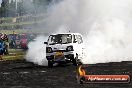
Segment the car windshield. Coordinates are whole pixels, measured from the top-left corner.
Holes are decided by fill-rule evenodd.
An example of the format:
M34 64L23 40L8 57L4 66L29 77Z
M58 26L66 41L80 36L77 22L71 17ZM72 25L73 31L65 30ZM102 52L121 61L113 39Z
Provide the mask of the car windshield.
M63 44L72 43L72 35L70 34L60 34L56 35L50 35L48 41L49 46L50 45L55 44Z

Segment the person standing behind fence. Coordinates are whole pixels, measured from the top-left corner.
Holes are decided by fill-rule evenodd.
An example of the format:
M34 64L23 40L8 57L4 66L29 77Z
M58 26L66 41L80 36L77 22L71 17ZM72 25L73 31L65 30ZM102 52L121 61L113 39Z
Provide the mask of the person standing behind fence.
M6 34L3 34L2 41L3 39L4 47L4 55L5 55L9 54L8 49L9 45L8 40L8 38Z
M16 39L17 33L16 35L15 31L13 31L12 40L13 48L17 49L16 48Z
M4 44L3 40L0 38L0 60L3 60L2 56L3 57Z

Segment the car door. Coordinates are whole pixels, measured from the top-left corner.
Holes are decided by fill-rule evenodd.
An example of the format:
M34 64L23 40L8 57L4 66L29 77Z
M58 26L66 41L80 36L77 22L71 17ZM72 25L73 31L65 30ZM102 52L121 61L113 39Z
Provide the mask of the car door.
M75 51L78 55L78 59L82 59L84 55L84 49L83 40L81 35L74 35L74 41L73 41L75 44L75 48L74 46L75 50L74 48Z

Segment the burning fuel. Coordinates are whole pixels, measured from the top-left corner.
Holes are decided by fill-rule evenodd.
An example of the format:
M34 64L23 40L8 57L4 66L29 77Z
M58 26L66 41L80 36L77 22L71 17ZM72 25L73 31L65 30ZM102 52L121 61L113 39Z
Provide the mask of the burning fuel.
M82 66L78 66L78 72L80 76L82 76L86 75L86 73L84 69L82 69Z

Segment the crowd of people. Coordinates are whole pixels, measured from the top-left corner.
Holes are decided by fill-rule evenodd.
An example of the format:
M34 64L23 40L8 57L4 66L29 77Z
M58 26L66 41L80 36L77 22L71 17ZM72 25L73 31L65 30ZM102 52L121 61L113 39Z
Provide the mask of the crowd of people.
M37 35L38 34L28 33L23 33L17 34L14 32L11 34L6 35L8 34L4 34L0 33L0 60L2 60L2 56L4 55L8 55L9 54L8 50L9 48L12 49L28 49L27 45L28 45L29 42L34 40Z

